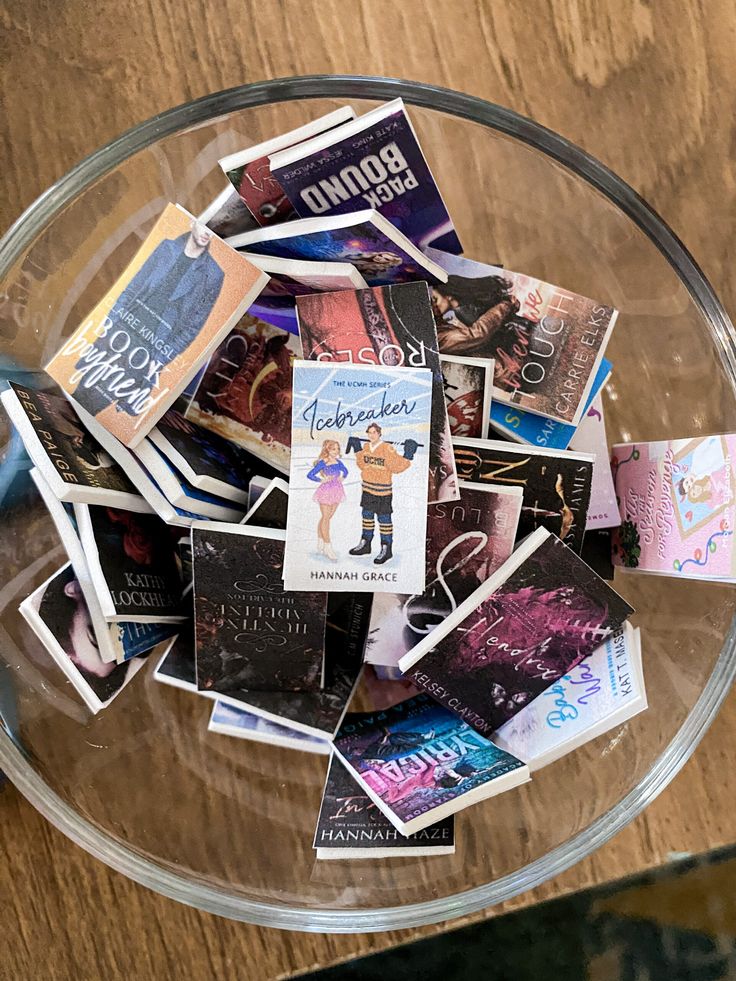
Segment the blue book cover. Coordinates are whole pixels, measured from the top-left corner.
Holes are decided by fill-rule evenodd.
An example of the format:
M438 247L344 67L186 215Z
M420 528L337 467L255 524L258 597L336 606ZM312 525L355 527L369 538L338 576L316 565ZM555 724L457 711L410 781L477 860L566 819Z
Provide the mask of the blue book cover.
M253 253L293 259L351 263L371 287L424 280L433 283L447 281L447 274L439 264L426 256L386 218L374 209L316 218L305 218L235 236L226 243L247 255ZM273 318L264 315L262 307L266 301L260 301L260 305L251 309L271 323Z
M527 412L516 407L512 407L493 401L491 407L490 417L491 424L495 430L515 441L555 449L567 449L577 427ZM611 373L612 363L604 358L600 364L584 408L584 416Z
M313 139L274 154L270 158L271 168L298 214L303 217L350 212L364 208L374 208L386 217L420 248L432 246L456 255L463 250L446 207L423 153L401 99L396 99L358 118Z
M287 590L361 591L417 594L424 590L428 471L433 380L428 368L360 366L345 362L295 361L294 366L291 461L284 582Z
M116 632L117 645L119 650L118 663L125 661L148 651L162 642L171 638L179 632L179 625L167 623L152 623L118 622L110 625L111 633Z
M465 807L529 780L528 768L519 759L502 750L447 709L423 693L385 710L368 713L348 713L336 735L334 749L359 785L396 828L407 836Z

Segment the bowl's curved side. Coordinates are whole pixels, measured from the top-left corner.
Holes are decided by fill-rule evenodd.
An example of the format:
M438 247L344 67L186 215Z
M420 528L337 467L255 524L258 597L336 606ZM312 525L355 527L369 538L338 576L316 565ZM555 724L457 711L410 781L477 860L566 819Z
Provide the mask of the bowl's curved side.
M0 765L20 791L57 828L96 857L136 881L168 897L220 915L265 926L320 932L364 932L422 925L464 915L505 900L538 885L575 864L622 829L662 791L687 761L715 716L736 674L736 628L732 625L711 676L677 734L637 786L616 805L569 841L514 873L462 893L404 907L377 908L369 910L316 910L253 902L230 892L220 891L148 860L85 820L47 786L6 731L0 729ZM86 158L37 199L0 240L0 278L4 275L51 219L94 181L143 148L168 135L242 109L295 99L322 98L405 99L408 103L463 118L519 139L559 162L600 191L648 236L679 276L711 330L730 383L736 391L736 333L726 313L700 269L678 238L638 194L599 162L558 135L511 111L471 96L415 82L356 76L311 76L262 82L217 93L165 112L132 129Z

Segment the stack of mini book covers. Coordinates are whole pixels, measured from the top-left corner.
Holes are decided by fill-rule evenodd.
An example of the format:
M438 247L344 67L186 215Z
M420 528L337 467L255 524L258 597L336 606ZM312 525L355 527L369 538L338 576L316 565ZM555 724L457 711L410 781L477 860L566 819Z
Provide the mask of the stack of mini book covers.
M69 558L20 605L24 618L93 712L107 708L150 657L154 680L208 698L210 732L330 757L314 843L318 859L441 855L455 851L455 813L529 781L535 771L631 719L646 707L640 632L629 620L635 610L611 585L615 569L734 582L732 434L615 445L610 463L602 399L614 366L605 357L618 314L606 299L590 299L536 277L462 256L461 242L401 99L358 116L347 106L221 160L224 189L197 219L175 203L167 205L124 272L30 385L9 385L1 399L33 462L33 478Z

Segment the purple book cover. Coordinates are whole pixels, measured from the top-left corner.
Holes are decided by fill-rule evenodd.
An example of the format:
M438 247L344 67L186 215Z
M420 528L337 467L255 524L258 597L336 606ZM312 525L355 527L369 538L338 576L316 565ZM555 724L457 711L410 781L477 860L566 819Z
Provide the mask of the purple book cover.
M399 664L410 682L424 690L487 737L599 646L634 610L570 549L541 527L519 548L506 565L437 628L424 645L420 645Z
M369 207L379 211L420 248L431 246L456 254L463 250L448 212L401 101L396 100L324 137L272 157L272 170L300 216L307 217L350 212ZM280 157L301 157L279 167Z
M464 807L463 798L505 775L521 770L519 783L524 781L526 768L517 758L503 751L426 695L420 694L383 711L347 714L335 738L335 749L374 801L396 826L417 823L423 828L438 818L432 816L442 807L442 814ZM468 803L493 793L488 787L488 794L473 794Z
M460 501L433 505L428 508L426 559L426 589L421 595L376 594L373 604L367 651L367 662L395 667L399 660L451 613L509 558L513 549L523 495L521 488L460 483Z

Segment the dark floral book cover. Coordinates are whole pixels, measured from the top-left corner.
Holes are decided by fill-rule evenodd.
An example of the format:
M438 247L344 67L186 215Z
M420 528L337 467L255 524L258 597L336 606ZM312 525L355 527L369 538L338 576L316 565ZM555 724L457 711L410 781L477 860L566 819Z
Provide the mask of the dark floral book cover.
M517 486L523 489L523 499L517 535L517 542L540 526L557 536L579 554L582 548L591 493L594 457L589 454L557 450L548 450L496 440L453 439L458 476L462 480L506 486Z
M603 643L634 612L632 607L555 536L540 528L519 547L508 562L448 618L429 637L399 662L408 681L427 693L487 737Z
M335 739L335 750L365 792L403 834L410 834L470 804L528 780L528 770L520 760L501 750L455 715L426 695L420 694L387 709L370 713L347 713Z
M272 155L271 168L301 218L351 212L367 208L378 210L421 249L431 245L458 254L462 248L443 199L427 163L401 99L396 99L320 137Z
M325 687L322 691L288 692L244 690L229 692L223 699L274 721L281 721L293 728L320 738L332 739L349 703L361 669L372 596L365 593L349 594L328 594L328 616L325 634Z
M212 355L186 412L187 418L248 451L283 474L288 474L290 455L293 361L300 354L298 337L248 314L243 318Z
M442 854L454 853L454 816L450 816L435 824L407 837L400 834L364 792L341 761L333 756L328 770L313 846L317 851L317 858L342 858L362 856L377 857Z
M3 393L3 402L32 459L61 500L103 503L103 499L114 507L134 505L136 510L143 511L146 505L124 473L82 424L68 400L57 392L34 389L9 382L9 391Z
M321 592L297 593L284 590L283 573L285 532L231 525L228 531L215 523L199 523L192 527L197 681L199 690L228 691L241 688L268 691L306 691L322 689L323 683L327 595Z
M432 285L432 299L438 330L440 349L443 354L494 358L495 364L493 397L495 401L516 407L560 422L578 426L617 317L617 311L610 306L531 276L488 265L430 248L426 253L448 273L447 282Z
M427 586L422 594L376 594L373 604L366 659L371 663L396 668L400 659L451 613L509 558L513 550L522 502L522 488L474 484L460 482L460 501L433 505L428 508L425 560Z
M181 569L177 553L179 530L167 525L155 515L144 515L106 507L75 504L74 511L82 542L104 615L110 621L177 622L184 619L181 604L182 586Z
M391 367L428 368L432 373L431 437L429 467L429 503L458 499L457 484L451 441L451 433L444 393L444 383L434 322L426 283L410 283L401 285L297 297L299 328L304 358L311 360L345 362Z

